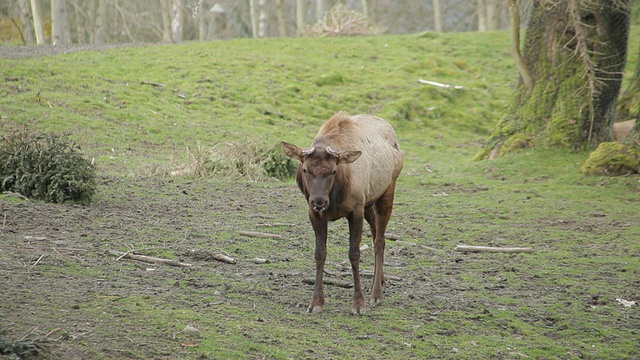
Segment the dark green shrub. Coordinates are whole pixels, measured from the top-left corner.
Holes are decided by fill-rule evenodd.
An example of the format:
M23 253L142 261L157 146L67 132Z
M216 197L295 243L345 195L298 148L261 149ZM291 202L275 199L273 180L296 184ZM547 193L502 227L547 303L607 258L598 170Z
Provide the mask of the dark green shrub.
M64 136L51 133L45 133L30 131L25 129L13 131L3 137L0 146L0 177L2 190L16 192L28 197L56 203L71 201L88 204L95 191L95 167L79 153L79 147L73 142Z
M297 167L297 161L295 161L286 155L279 144L264 153L263 169L268 176L283 180L293 177L295 175Z

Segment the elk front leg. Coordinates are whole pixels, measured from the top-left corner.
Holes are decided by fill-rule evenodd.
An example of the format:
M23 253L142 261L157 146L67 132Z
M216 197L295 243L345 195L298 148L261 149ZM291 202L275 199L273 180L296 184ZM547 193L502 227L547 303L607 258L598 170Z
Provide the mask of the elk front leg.
M349 257L353 272L354 286L353 302L352 313L355 315L365 315L365 299L361 287L359 267L360 257L360 245L363 227L363 208L359 212L353 211L348 217L350 236Z
M326 258L327 226L327 221L322 221L312 214L310 214L311 223L314 230L316 240L315 257L315 266L316 274L313 295L308 311L309 313L321 311L325 303L325 299L323 289L323 271Z

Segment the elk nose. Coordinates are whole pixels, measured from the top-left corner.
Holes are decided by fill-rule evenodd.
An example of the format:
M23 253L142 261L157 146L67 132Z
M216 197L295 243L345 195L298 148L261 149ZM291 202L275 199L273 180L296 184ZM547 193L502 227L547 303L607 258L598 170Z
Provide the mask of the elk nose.
M327 204L325 201L321 200L315 200L311 202L311 203L313 210L319 212L325 209L327 205Z

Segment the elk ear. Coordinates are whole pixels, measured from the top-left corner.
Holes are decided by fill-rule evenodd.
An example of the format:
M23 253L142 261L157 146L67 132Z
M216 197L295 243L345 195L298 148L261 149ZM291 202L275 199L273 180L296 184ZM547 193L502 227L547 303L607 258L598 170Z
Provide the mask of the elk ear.
M302 149L296 145L292 144L283 141L282 140L281 145L285 154L290 157L297 160L302 161Z
M340 164L345 163L345 164L354 162L356 160L362 155L362 151L343 151L345 152L340 152L338 156L338 164Z

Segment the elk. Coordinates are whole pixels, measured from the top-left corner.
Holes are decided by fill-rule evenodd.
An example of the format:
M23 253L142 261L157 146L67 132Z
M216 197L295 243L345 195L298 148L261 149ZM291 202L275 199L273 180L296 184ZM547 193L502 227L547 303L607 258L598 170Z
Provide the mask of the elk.
M370 225L374 245L375 261L370 303L376 305L382 302L385 279L383 272L386 227L391 216L397 179L403 167L404 152L400 149L394 128L383 119L372 115L350 115L340 111L321 126L310 148L302 148L286 142L281 143L286 155L299 161L296 174L296 183L308 202L308 214L315 236L315 280L313 296L307 312L320 312L325 304L323 285L323 269L325 264L328 222L346 218L349 225L349 259L352 267L354 287L352 313L356 315L365 315L365 300L361 286L359 269L360 249L364 220Z

